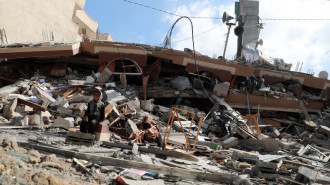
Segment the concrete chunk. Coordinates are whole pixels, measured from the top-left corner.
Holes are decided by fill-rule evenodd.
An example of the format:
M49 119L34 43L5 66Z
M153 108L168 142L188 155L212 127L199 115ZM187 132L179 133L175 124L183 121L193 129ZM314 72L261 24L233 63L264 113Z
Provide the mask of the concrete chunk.
M245 140L241 140L239 141L240 143L245 145L251 148L252 149L257 150L261 150L271 152L278 151L279 149L279 144L278 140L271 139L257 140L251 139L247 139Z
M191 84L188 78L186 77L178 76L178 77L170 82L171 85L175 88L179 90L184 90L192 86L191 85Z
M224 149L226 149L234 147L238 145L238 139L235 137L231 137L227 139L222 142L222 145Z
M111 136L109 129L109 127L105 125L101 124L103 125L101 126L96 127L94 134L95 135L95 139L98 141L109 141L110 139L110 134Z
M78 85L84 85L85 81L83 80L68 80L68 85L73 85L71 86Z
M116 103L122 101L126 100L126 97L122 96L121 93L118 92L114 90L109 90L105 91L105 92L107 96L107 99L108 101Z
M69 105L68 101L59 96L58 96L56 100L56 101L55 105L59 107L62 107L67 108Z
M230 83L228 82L224 82L222 83L216 84L214 87L213 92L218 96L224 96L228 94L229 86L230 88Z
M66 128L67 128L67 129L74 126L73 122L74 122L74 118L72 122L72 120L68 119L65 119L61 117L58 117L54 120L54 124L52 125L61 127Z
M73 103L71 104L70 104L68 108L74 111L83 112L86 108L87 110L87 105L84 103Z
M318 128L318 131L328 136L330 136L330 128L326 126L322 125Z
M281 160L279 161L277 162L279 163L272 162L268 162L258 161L256 164L257 166L263 168L267 168L276 170L276 169L280 168L281 164L282 166L283 161Z
M111 70L107 67L100 73L100 76L98 77L98 81L102 83L107 82L108 80L112 75L113 74Z
M14 113L17 106L17 98L16 98L13 100L8 104L4 107L3 113L4 117L6 117L8 119L12 118Z
M29 118L29 125L42 125L41 116L40 114L32 114L34 115L30 115Z
M297 174L295 180L302 183L310 183L314 182L317 177L318 173L318 172L313 170L306 167L301 166L301 168L300 166Z
M94 83L95 81L95 79L91 76L87 76L85 82L86 84L90 83Z
M12 114L11 124L17 126L24 126L25 122L23 120L23 115L21 113L15 112Z
M280 134L278 130L276 128L270 135L271 137L276 138L280 136Z
M33 94L37 97L43 101L43 106L46 107L50 104L56 101L55 99L41 89L41 88L34 85L33 84L32 90Z
M71 110L67 108L61 107L57 109L57 111L60 115L61 116L63 117L68 116L72 116L72 110Z
M44 124L49 124L50 120L52 116L49 112L50 111L44 111L46 112L41 112L41 119Z
M154 107L153 103L154 99L148 99L150 100L142 101L141 101L140 105L141 109L143 109L150 112L153 111Z

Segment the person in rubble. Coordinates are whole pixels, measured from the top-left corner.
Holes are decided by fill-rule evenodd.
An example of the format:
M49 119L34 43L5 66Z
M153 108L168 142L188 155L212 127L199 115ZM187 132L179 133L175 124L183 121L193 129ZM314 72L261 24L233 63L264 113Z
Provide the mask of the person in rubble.
M93 94L93 98L88 104L87 110L85 112L85 117L80 126L80 131L85 133L87 132L93 134L94 134L94 130L97 126L101 126L103 121L105 117L105 106L103 102L102 101L102 93L100 90L96 89Z

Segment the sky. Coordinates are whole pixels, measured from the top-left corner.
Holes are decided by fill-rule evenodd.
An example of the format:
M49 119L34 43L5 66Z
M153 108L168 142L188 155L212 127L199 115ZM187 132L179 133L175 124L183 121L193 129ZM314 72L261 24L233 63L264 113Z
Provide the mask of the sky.
M263 29L261 29L259 38L263 40L263 45L258 48L265 54L273 58L281 58L287 63L293 64L291 70L295 70L296 66L298 62L303 63L301 72L314 72L314 76L318 76L319 72L324 70L330 73L330 12L330 0L259 0L259 16L263 25ZM133 4L123 0L86 0L85 11L95 20L99 23L99 29L101 33L110 33L114 41L145 44L161 46L166 36L173 23L180 17ZM235 1L231 0L130 0L130 1L183 16L194 17L210 17L221 18L225 10L230 15L234 16L234 6ZM226 25L222 23L221 19L193 18L192 20L196 51L211 57L215 57L222 56L224 48L226 36L228 30ZM175 26L172 33L171 46L173 49L182 50L185 48L192 48L191 31L190 23L188 19L181 19ZM234 59L236 53L237 43L237 38L234 34L233 29L231 29L226 54L226 59ZM270 19L329 19L329 20L268 20Z

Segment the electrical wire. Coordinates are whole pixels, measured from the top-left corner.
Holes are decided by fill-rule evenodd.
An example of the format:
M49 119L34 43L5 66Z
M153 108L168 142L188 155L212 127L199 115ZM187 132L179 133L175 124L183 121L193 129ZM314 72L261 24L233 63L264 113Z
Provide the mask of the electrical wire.
M151 9L164 13L169 14L171 15L181 17L185 17L171 12L170 12L156 8L146 5L138 3L128 0L123 0L123 1L133 4L147 8ZM191 16L193 17L189 17L191 18L210 19L223 19L220 17L209 17L195 16Z
M222 25L223 24L220 24L210 29L200 33L194 36L195 37L197 37L206 33L213 30ZM187 37L187 38L179 40L172 41L172 43L174 43L183 41L193 38L191 37Z
M210 29L195 35L194 37L197 37L213 30L216 29L216 28L221 26L223 24L220 24ZM171 41L171 43L175 43L184 41L193 38L191 37L187 37L187 38L179 40ZM253 27L259 26L261 24L254 24L256 25L243 26L244 28Z
M303 18L305 19L299 18L263 18L263 20L275 20L284 21L282 20L287 21L329 21L330 19L326 18L322 19L314 18Z
M262 20L286 21L329 21L330 19L330 18L265 18ZM146 5L135 2L128 0L121 0L123 1L140 6L151 9L164 13L175 16L179 17L183 17L181 15L177 14L171 12L156 8ZM222 19L222 17L210 17L194 16L189 17L189 18L212 19Z

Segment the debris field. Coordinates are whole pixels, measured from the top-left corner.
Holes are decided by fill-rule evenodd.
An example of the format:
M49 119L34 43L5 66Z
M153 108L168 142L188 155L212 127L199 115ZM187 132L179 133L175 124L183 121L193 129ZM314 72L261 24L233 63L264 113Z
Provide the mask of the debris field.
M207 184L330 184L329 160L330 156L330 133L329 80L313 77L307 74L288 71L280 60L272 60L276 65L261 58L253 63L240 60L224 61L199 54L194 58L190 49L181 51L146 45L114 42L86 41L76 44L61 43L23 44L12 44L3 49L1 58L8 58L0 63L1 98L0 105L1 150L0 179L1 184ZM88 102L92 99L95 88L102 92L102 101L105 106L105 115L103 123L96 127L93 134L80 132L80 125L84 118ZM56 47L61 47L68 52L58 55ZM26 47L31 50L23 51Z

